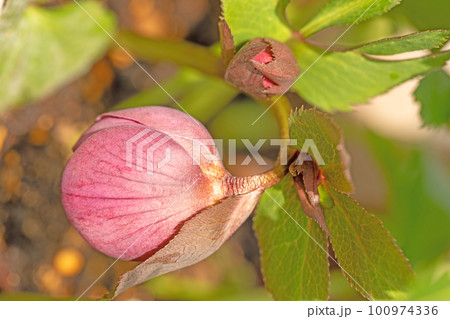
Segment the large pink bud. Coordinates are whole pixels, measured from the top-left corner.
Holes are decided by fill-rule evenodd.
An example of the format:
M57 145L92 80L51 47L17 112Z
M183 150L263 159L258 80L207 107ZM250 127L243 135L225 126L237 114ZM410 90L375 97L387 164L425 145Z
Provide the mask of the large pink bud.
M164 107L141 107L110 112L99 116L94 124L81 137L74 147L74 153L67 165L63 174L61 189L63 206L70 221L79 232L93 247L110 256L127 260L143 260L155 253L173 239L184 223L198 213L217 204L226 197L258 191L272 182L265 177L237 178L232 176L224 169L211 136L203 125L188 115L177 110ZM253 210L250 206L244 214L248 215Z

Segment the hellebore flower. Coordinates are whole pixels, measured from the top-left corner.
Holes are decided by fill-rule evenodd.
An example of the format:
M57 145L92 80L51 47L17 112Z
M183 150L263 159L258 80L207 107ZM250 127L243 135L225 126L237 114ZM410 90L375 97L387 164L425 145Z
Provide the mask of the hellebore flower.
M255 207L264 188L271 186L279 180L278 176L265 174L248 177L234 177L225 170L209 132L202 124L188 115L177 110L165 107L140 107L110 112L100 115L95 122L81 137L74 147L74 152L63 173L61 188L62 202L69 220L82 236L95 248L112 257L127 260L147 260L133 271L132 281L123 279L127 287L164 273L196 263L213 253L246 219ZM195 155L199 148L202 152L200 157Z
M226 80L244 92L257 98L264 99L274 95L282 94L290 88L297 78L300 72L296 59L289 47L282 43L269 38L257 38L245 44L237 53L231 61L226 71L225 76Z

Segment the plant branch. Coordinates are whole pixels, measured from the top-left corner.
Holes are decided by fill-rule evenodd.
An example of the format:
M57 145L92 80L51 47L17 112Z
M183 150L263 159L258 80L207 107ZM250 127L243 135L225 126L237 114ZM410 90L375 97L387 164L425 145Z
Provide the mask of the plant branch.
M171 62L180 66L191 67L205 74L216 76L223 78L224 68L221 58L216 56L206 47L182 40L153 39L136 34L130 31L121 30L116 35L117 42L130 51L139 58L146 59L153 61L166 61Z
M240 177L230 176L225 179L225 184L229 187L228 191L229 195L238 195L245 194L260 188L266 189L271 187L278 183L289 171L289 166L295 159L297 152L296 150L288 147L288 145L282 145L276 162L272 169L261 174L245 177ZM279 125L280 133L280 138L287 141L289 140L289 117L291 108L289 100L283 96L279 98L275 97L271 100L275 102L271 109L275 116ZM285 164L281 164L282 152L286 150L287 152L287 160ZM264 101L268 108L272 105L271 101Z

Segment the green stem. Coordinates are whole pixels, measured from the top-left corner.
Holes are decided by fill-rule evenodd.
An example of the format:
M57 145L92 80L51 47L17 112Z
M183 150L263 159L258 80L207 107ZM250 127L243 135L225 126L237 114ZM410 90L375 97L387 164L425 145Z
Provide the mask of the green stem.
M220 57L216 56L206 47L182 40L153 39L142 36L129 31L122 30L115 35L118 43L134 54L139 58L146 59L153 61L168 61L176 64L180 66L185 66L194 68L208 75L223 77L224 71L224 66Z
M284 96L276 96L270 101L265 103L269 108L273 104L271 110L276 118L279 126L280 134L280 138L285 139L289 139L289 118L291 110L291 106L289 100Z
M288 160L286 165L280 164L281 149L275 164L272 169L264 173L252 176L244 177L227 176L224 180L224 182L227 188L228 195L238 195L245 194L260 188L264 189L272 187L280 181L289 171L289 165L293 160L296 153L296 150L289 148L287 156ZM278 98L273 98L272 102L263 102L269 107L274 103L271 109L275 116L279 125L281 139L289 139L289 117L291 108L289 100L286 97L282 96Z

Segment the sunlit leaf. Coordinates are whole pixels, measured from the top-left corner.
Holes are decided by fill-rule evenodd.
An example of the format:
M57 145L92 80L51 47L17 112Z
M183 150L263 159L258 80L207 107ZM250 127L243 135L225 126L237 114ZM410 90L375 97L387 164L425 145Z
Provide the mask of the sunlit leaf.
M375 55L391 55L411 51L429 49L437 49L442 47L450 38L450 30L434 30L432 31L426 31L399 37L384 39L366 44L354 50L358 52Z
M365 103L370 98L383 93L401 83L414 77L443 66L450 56L450 51L415 59L398 61L384 61L368 59L354 52L335 52L326 54L314 63L320 55L320 51L306 45L293 42L292 46L303 73L293 87L301 96L311 104L317 106L326 111L341 110L341 111L350 110L350 105L358 103Z
M2 25L0 36L0 108L11 105L15 105L43 97L62 85L88 71L92 64L104 53L111 41L108 35L76 4L72 2L55 8L49 8L34 6L28 6L17 23ZM84 9L108 32L113 32L115 25L115 19L114 15L97 2L80 2Z
M326 222L332 235L330 239L338 261L342 269L343 273L353 286L365 297L371 299L389 299L388 291L395 291L405 289L413 277L413 273L404 255L396 245L389 233L377 218L365 210L346 194L337 191L331 187L326 187L335 204L332 208L324 208Z
M292 114L290 120L290 138L297 141L297 146L292 146L299 150L308 145L305 141L310 140L316 146L323 163L321 163L312 149L303 150L308 152L315 160L318 164L328 182L338 189L347 193L352 192L353 188L347 166L349 158L344 148L341 132L331 119L326 114L313 110L299 110Z
M231 30L235 43L239 47L246 42L255 38L264 37L269 37L282 42L288 40L291 36L291 31L285 23L278 13L278 0L256 0L252 1L232 0L222 0L223 15Z
M424 125L437 126L444 124L450 125L450 77L444 70L438 70L427 75L421 80L419 86L414 93L416 100L421 103L421 110L420 112Z
M271 189L267 189L260 202L254 220L254 227L257 234L261 253L261 261L266 287L277 300L323 300L327 298L329 280L327 254L327 241L326 236L317 223L304 214L291 176L286 176L281 182Z
M393 7L399 4L401 0L332 0L320 10L318 14L311 19L305 26L301 28L301 32L304 37L307 37L324 29L329 27L338 25L351 24L355 22L360 22L388 11Z

